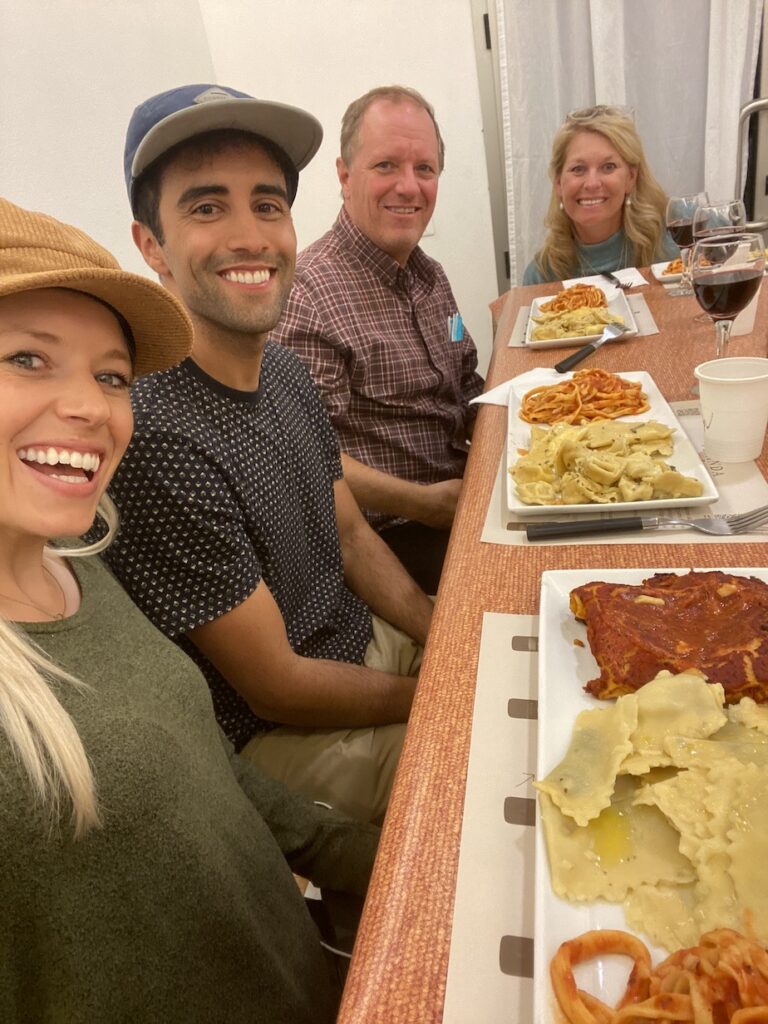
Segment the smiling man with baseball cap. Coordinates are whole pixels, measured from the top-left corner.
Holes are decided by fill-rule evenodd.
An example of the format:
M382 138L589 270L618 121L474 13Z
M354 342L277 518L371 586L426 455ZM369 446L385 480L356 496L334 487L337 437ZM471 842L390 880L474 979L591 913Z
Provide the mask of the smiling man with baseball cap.
M415 678L431 615L432 604L365 521L343 478L337 440L310 376L293 352L265 341L280 316L292 284L296 243L290 212L300 171L315 153L323 136L319 123L306 112L217 85L202 84L170 90L139 105L131 120L126 139L125 176L134 214L133 237L148 264L190 313L195 333L192 356L174 369L150 376L134 390L135 436L111 491L121 512L122 530L108 557L115 572L152 621L193 656L208 678L218 719L237 749L286 784L362 819L379 820L383 816L415 687Z

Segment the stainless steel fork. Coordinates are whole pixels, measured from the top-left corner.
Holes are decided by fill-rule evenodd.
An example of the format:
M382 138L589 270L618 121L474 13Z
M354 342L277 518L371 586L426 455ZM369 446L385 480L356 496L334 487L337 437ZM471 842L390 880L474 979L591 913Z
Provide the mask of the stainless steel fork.
M681 519L670 517L640 517L643 521L643 529L668 528L691 528L707 534L726 536L748 533L768 522L768 505L747 513L689 519Z
M666 516L631 516L608 519L539 522L526 525L526 535L529 540L597 533L620 532L637 530L674 529L691 529L711 535L728 536L752 532L768 522L768 505L745 513L689 519Z
M616 275L610 272L601 272L600 276L604 277L620 289L624 291L631 289L634 286L628 282L624 282Z

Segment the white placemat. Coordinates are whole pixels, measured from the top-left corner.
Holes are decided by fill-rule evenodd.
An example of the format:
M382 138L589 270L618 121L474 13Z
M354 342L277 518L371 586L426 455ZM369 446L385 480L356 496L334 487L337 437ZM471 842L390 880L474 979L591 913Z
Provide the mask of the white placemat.
M741 543L768 538L768 525L757 532L724 538L706 535L693 530L662 530L626 532L614 534L593 534L575 537L547 539L529 542L525 534L525 522L511 515L506 505L506 451L503 451L481 536L482 542L502 544L585 544L722 543ZM697 401L671 403L672 408L710 473L720 496L718 501L704 508L677 509L674 515L690 518L704 515L741 513L768 504L768 484L755 463L724 464L708 458L703 451L703 427ZM620 511L603 513L596 507L594 514L573 516L574 519L613 518L625 514Z
M638 335L642 336L660 333L658 327L652 315L645 298L642 294L627 294L626 298L634 316L638 327ZM525 347L525 337L527 325L530 314L530 306L520 306L507 347Z
M531 784L536 763L537 708L537 651L538 617L485 612L483 618L454 911L445 998L443 1024L506 1024L532 1021L533 925L535 792Z

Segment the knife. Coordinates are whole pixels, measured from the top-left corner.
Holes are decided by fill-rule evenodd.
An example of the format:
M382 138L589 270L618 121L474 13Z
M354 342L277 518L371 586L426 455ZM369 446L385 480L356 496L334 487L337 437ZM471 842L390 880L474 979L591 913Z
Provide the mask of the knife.
M528 540L573 536L594 533L631 531L656 528L659 524L658 517L625 516L612 519L599 519L541 522L528 524L525 529Z
M566 358L555 364L554 369L559 373L564 373L568 371L607 341L617 338L626 333L627 329L623 324L610 323L605 326L601 336L594 341L583 346Z

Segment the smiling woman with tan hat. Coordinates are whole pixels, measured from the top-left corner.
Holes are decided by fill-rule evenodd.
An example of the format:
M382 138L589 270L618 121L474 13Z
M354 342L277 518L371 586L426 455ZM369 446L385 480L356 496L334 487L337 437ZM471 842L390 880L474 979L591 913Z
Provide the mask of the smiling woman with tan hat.
M124 272L107 252L74 228L0 200L0 790L0 1020L14 1024L59 1020L90 1022L332 1021L335 997L317 934L291 876L291 867L324 886L363 893L379 835L374 827L346 819L284 789L235 756L217 728L206 682L190 660L151 626L97 559L81 558L108 543L84 547L71 540L87 532L100 509L114 527L114 511L105 500L106 487L132 435L130 385L134 375L170 366L186 356L192 339L189 320L168 292L144 278Z

